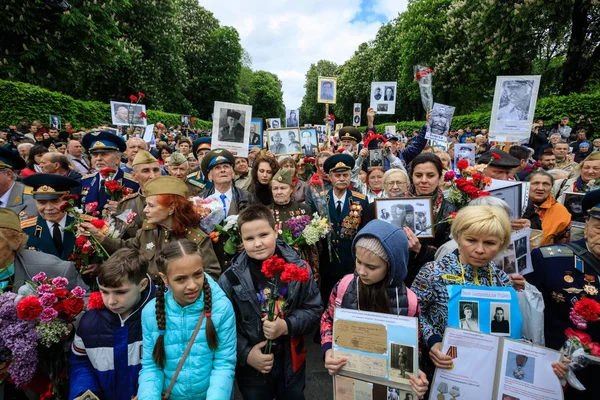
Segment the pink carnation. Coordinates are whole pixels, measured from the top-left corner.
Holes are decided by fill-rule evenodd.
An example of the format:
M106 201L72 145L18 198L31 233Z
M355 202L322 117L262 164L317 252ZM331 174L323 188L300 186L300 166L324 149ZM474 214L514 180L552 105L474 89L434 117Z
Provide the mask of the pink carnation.
M42 322L50 322L55 319L58 315L58 313L55 309L50 307L43 310L41 314L40 318Z
M66 287L68 283L68 280L65 278L61 277L57 277L52 280L52 284L55 288L60 289L62 289Z
M52 290L52 286L49 284L43 284L39 286L38 286L37 290L38 294L42 295L45 293L51 292Z
M71 292L75 297L76 298L80 299L84 298L86 291L80 287L78 286L71 291Z
M43 272L40 272L32 278L33 281L39 283L44 281L47 279L47 275Z
M453 171L449 171L445 173L444 177L444 181L447 182L451 181L456 177L456 173Z
M44 293L41 298L41 303L44 308L52 307L57 301L57 297L52 293Z

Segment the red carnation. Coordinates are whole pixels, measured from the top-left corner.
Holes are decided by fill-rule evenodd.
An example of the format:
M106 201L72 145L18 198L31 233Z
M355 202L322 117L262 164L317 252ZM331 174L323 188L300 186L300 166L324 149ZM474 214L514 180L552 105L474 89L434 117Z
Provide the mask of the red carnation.
M501 156L497 154L492 152L491 155L494 159L499 160L501 160Z
M575 337L578 338L581 343L585 345L591 342L592 341L591 336L584 332L573 330L575 329L569 328L565 330L565 334L568 339L571 339Z
M463 170L467 168L468 168L469 164L468 160L464 159L462 159L458 161L457 166L458 169Z
M59 207L59 211L62 212L66 211L67 209L71 207L71 204L67 202L65 202Z
M92 292L89 297L87 308L90 309L100 309L104 308L104 305L101 293L99 292Z
M103 178L106 178L117 172L115 169L109 168L104 168L100 170L100 173Z
M55 289L51 291L59 300L64 299L66 299L69 293L69 291L65 289Z
M43 309L38 296L32 296L34 295L23 298L17 305L17 314L19 319L32 321L37 319L40 315Z
M577 303L576 302L573 308L575 312L585 319L585 320L589 322L593 322L598 321L598 314L600 314L600 304L594 300L587 298L579 300Z
M462 189L462 190L470 196L476 194L479 189L478 189L474 186L471 184L467 185Z
M106 225L106 221L98 219L96 219L89 222L95 227L95 228L100 229L104 228Z
M265 277L269 279L274 277L278 273L284 271L286 264L285 260L276 255L275 255L270 258L264 261L262 265L261 271L265 276Z
M284 271L282 273L280 278L281 282L285 283L289 283L295 281L302 283L306 283L309 279L309 274L307 269L298 267L294 264L287 264Z
M313 157L306 157L303 159L304 163L310 163L314 164L315 162L315 158Z
M469 182L464 178L459 178L455 180L455 184L458 189L460 190L465 186L469 184Z
M309 184L315 186L315 185L322 186L323 186L323 182L319 175L316 172L311 178L309 182Z
M130 94L130 101L133 102L138 102L138 97L132 94L131 96Z
M62 311L57 310L62 318L66 320L72 320L82 311L84 307L84 303L83 299L73 297L68 299L67 299L62 302Z
M145 112L141 111L143 112L140 112L140 114L141 118L146 119L146 117L147 117Z
M66 195L63 195L61 198L61 200L66 201L72 200L76 200L78 199L78 195L74 194L70 194Z
M191 124L194 124L195 122L195 118L193 117L191 117Z
M477 197L483 197L490 196L491 194L491 193L486 191L482 191L480 190L477 195Z
M141 92L138 92L138 96L142 99L146 98L145 97L145 94Z
M80 237L77 237L75 242L76 246L80 249L82 249L86 242L88 242L88 241L87 237L83 236L78 236Z
M477 173L474 173L472 176L473 180L478 181L480 181L482 179L482 175Z

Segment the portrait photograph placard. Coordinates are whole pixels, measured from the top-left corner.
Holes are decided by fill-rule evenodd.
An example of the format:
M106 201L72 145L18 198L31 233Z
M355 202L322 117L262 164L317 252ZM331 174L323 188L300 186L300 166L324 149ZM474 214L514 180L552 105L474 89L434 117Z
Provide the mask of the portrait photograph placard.
M281 128L281 119L279 118L269 118L271 119L267 119L267 129L276 129Z
M337 123L335 126L335 131L337 132L343 128L343 123Z
M372 82L371 88L370 107L380 114L395 114L397 82Z
M336 104L337 86L337 78L333 77L318 77L318 94L317 103Z
M434 229L432 226L434 223L432 197L412 197L410 198L385 198L375 199L375 214L376 218L395 225L400 228L408 227L420 238L430 238L434 236Z
M527 76L497 76L489 130L489 140L503 142L521 142L528 141L530 137L537 100L541 76L539 75L531 75Z
M583 209L582 202L583 197L586 193L578 193L566 191L561 194L560 203L563 204L568 211L571 215L571 222L573 226L584 227L586 214Z
M310 128L304 128L300 130L301 150L303 156L310 157L315 157L319 151L319 144L317 134L317 130L314 126Z
M438 142L447 142L447 136L450 129L451 123L455 109L454 107L437 103L434 103L430 120L427 126L426 138Z
M358 114L353 116L353 126L360 126L361 124L361 116Z
M247 157L250 139L252 106L232 103L220 102L215 102L214 109L211 148L222 148L227 150L237 157Z
M299 113L297 109L286 109L286 127L290 128L291 127L299 127Z
M396 126L394 125L386 125L385 128L385 134L388 136L395 136L396 134Z
M110 104L111 110L112 124L119 126L128 126L130 125L143 127L147 127L147 120L140 115L146 112L146 106L143 104L137 104L122 102L111 101Z
M354 103L353 109L353 113L354 115L358 114L362 114L361 113L362 106L361 103Z
M527 204L527 200L530 192L528 190L529 186L528 182L507 181L492 179L492 184L485 189L490 193L490 195L504 200L508 205L511 210L510 219L518 219L522 214Z
M252 118L250 128L250 135L249 148L256 147L262 148L263 146L262 140L263 126L263 118Z
M377 150L370 150L369 153L369 167L373 168L374 167L382 167L383 165L383 150L379 149L375 149Z
M317 132L318 139L318 143L322 144L326 142L327 131L326 126L327 125L316 125L315 128Z
M58 129L60 132L61 128L61 117L57 115L50 115L49 122L49 127Z
M181 115L180 118L181 126L183 129L187 129L190 127L191 121L191 116L189 115Z
M454 149L455 157L454 161L455 169L459 170L456 166L461 159L465 159L469 161L469 166L475 165L475 143L456 143Z
M361 124L361 107L362 109L361 103L354 103L353 110L353 126L360 126Z
M298 128L281 128L277 129L271 129L267 130L268 136L269 149L274 155L301 154L300 143L300 132Z

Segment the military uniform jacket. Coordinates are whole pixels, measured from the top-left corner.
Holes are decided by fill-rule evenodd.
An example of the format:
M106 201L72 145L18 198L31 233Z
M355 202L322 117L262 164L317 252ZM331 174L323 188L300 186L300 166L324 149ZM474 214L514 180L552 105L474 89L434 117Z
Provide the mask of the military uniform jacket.
M170 241L180 239L172 235L170 231L157 225L144 221L141 228L134 237L126 240L106 237L101 243L110 255L121 248L134 248L139 250L142 255L149 261L148 273L155 279L157 278L156 254ZM211 239L198 228L189 228L184 237L194 242L199 244L199 249L203 259L204 271L217 280L221 272L220 265L213 248Z
M352 254L352 243L357 232L364 226L363 213L368 204L365 195L347 189L346 197L342 209L341 215L338 217L336 209L335 199L333 195L333 189L330 189L327 193L328 208L332 230L331 238L332 242L332 252L331 257L325 257L321 259L321 274L340 279L344 276L354 271L355 264Z
M75 243L75 235L71 232L63 232L63 239L62 237L63 248L62 253L59 253L54 244L51 231L46 220L39 216L21 221L21 227L24 233L28 235L29 238L26 247L30 250L34 250L55 256L66 261L73 251ZM66 226L70 225L73 221L73 217L67 216L66 221Z
M81 180L81 203L84 207L87 203L98 202L97 210L101 211L110 199L110 197L106 192L104 186L100 187L102 179L99 172L83 176ZM129 188L134 192L137 192L139 188L139 184L134 180L130 174L126 173L119 168L112 179L117 180L119 184Z
M138 189L138 192L128 195L122 200L118 206L115 215L119 215L128 210L130 210L137 214L134 218L132 223L125 228L125 234L124 239L136 237L137 232L142 226L142 224L145 219L144 209L146 205L145 202L145 198Z
M37 209L35 201L32 195L32 188L27 186L20 182L15 182L11 190L7 205L4 206L14 211L19 217L22 220L37 216L39 215Z
M200 193L205 190L209 190L213 184L204 177L200 168L196 169L198 170L193 171L187 175L186 182L190 191L190 196L196 196Z

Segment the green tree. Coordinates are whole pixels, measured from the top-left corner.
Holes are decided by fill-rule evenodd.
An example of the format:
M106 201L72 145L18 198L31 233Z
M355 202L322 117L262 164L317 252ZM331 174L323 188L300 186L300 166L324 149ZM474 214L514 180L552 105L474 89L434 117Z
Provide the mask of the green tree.
M285 107L283 101L282 83L275 74L264 71L257 71L253 73L252 86L252 96L249 103L253 106L253 117L269 118L275 116L282 116L285 112Z
M322 124L323 119L325 116L326 105L317 103L318 85L318 78L321 76L330 77L334 77L337 75L338 67L335 63L325 60L320 60L315 64L311 64L307 73L306 72L305 93L299 111L299 120L304 121L307 123ZM330 107L330 113L333 111Z

